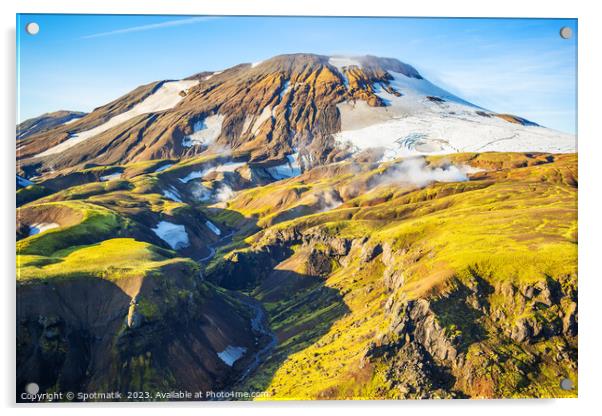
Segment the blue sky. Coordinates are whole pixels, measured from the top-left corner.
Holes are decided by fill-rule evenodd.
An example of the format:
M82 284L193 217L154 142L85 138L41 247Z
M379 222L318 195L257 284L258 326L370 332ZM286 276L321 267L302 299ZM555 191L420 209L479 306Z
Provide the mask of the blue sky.
M281 53L310 52L321 54L372 55L394 57L413 65L429 80L474 103L490 110L515 114L561 131L574 132L576 128L576 46L577 22L573 19L435 19L413 18L233 17L68 15L25 15L17 16L19 104L19 121L50 111L61 109L89 111L116 98L141 84L163 79L179 79L204 70L220 70L242 62L255 62ZM25 25L31 21L39 23L41 30L35 37L25 33ZM562 25L572 27L575 37L565 41L558 34Z

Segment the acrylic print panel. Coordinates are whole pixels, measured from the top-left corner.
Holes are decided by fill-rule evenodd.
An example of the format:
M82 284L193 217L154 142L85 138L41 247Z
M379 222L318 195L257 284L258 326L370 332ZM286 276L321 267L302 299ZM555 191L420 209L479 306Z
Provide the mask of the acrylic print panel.
M18 15L17 236L17 401L93 401L499 398L577 397L577 281L576 20L181 16ZM25 31L29 22L38 24L35 35Z

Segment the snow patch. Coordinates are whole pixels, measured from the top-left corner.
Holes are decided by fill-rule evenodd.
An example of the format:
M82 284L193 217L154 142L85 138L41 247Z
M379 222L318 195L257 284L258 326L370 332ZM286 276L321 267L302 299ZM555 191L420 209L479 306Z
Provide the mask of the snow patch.
M183 183L187 183L191 181L192 180L200 178L205 174L205 171L201 170L202 171L193 171L189 173L189 174L182 178L179 178L179 181Z
M232 172L241 167L247 163L241 162L229 162L227 163L210 167L206 169L191 172L183 178L179 178L179 181L183 183L187 183L192 180L201 178L213 172Z
M158 173L166 170L173 166L173 164L165 164L167 165L163 165L155 170L154 173Z
M246 114L242 129L241 134L242 135L247 132L250 126L253 119L251 116L247 115Z
M29 226L29 236L30 236L42 233L48 230L59 227L59 224L55 223L36 223Z
M183 138L182 143L183 147L191 147L195 145L208 145L214 142L219 136L221 132L223 122L225 117L222 115L212 115L196 122L193 126L193 133L190 135Z
M221 234L221 230L214 224L210 221L208 219L205 223L205 224L212 232L218 236L222 235Z
M527 151L538 152L565 153L574 152L576 147L575 136L540 127L529 127L505 122L498 119L477 120L470 116L458 117L443 117L437 114L423 113L402 118L383 121L354 130L344 130L334 135L335 139L340 143L351 146L353 150L360 151L371 148L385 148L385 156L382 160L390 160L400 157L422 154L440 154L460 152L480 152L489 151L512 152L523 152Z
M341 115L341 131L334 135L336 141L356 152L372 148L385 149L383 161L414 155L493 151L510 152L523 152L527 151L559 153L574 152L576 148L576 136L537 126L526 126L508 122L497 117L484 117L477 114L478 108L426 81L408 77L402 74L391 72L395 76L390 85L403 95L398 97L385 91L379 83L374 85L375 93L386 101L386 107L370 107L363 101L342 103L337 106ZM439 103L428 100L427 96L443 97L444 102Z
M185 248L190 245L189 238L184 225L175 224L167 221L162 221L157 224L157 226L151 230L160 238L166 242L171 248L175 250Z
M100 134L116 126L140 115L168 110L176 106L184 97L180 95L181 91L186 91L198 84L199 80L182 80L180 81L172 81L163 83L159 89L129 110L113 117L106 122L92 129L76 133L65 141L49 149L34 156L35 157L42 157L60 153L90 138Z
M18 175L16 175L16 181L20 187L26 187L34 184L33 182L25 178Z
M282 100L284 96L287 92L291 90L290 81L288 80L286 80L279 94L280 101L281 100Z
M238 360L246 353L246 347L234 346L229 345L221 352L217 353L218 356L223 362L229 366L231 366Z
M349 86L349 81L345 74L345 68L348 68L350 66L355 66L362 67L361 63L354 58L350 57L338 56L340 57L330 57L328 63L333 66L336 67L343 79L343 83L347 89Z
M256 120L253 126L251 131L253 135L256 135L263 123L271 117L272 117L272 109L268 106L266 106L262 111L262 112Z
M251 67L254 68L258 66L259 65L264 62L263 59L262 61L258 61L251 64Z
M75 117L63 123L63 125L67 125L72 123L82 118L83 117Z
M181 196L176 188L170 185L167 189L163 190L162 194L166 198L176 202L183 202L181 198Z
M297 176L301 175L301 168L298 161L299 156L298 152L287 156L287 162L283 164L272 167L266 168L267 171L273 179L278 180L286 179Z
M409 77L403 74L392 71L388 71L390 75L394 78L388 82L390 86L403 95L400 98L383 90L383 94L384 98L395 101L407 101L407 99L402 98L406 95L426 97L428 96L441 98L445 100L472 107L480 108L433 84L429 81L425 79L420 79Z
M210 168L209 171L224 172L233 172L237 169L241 167L246 165L246 163L244 162L228 162L228 163L220 165L214 168Z
M117 172L115 173L114 173L106 175L100 177L100 180L104 182L107 181L115 180L121 178L122 174L122 172Z
M209 80L216 75L218 75L222 73L224 71L217 71L203 78L203 80L207 81L208 80Z

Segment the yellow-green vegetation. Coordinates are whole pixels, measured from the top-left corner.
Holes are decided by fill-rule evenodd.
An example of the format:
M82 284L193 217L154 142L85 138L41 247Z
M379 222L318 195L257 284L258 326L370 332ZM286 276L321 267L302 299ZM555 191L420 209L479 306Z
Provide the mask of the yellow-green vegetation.
M17 190L16 197L16 205L20 206L43 197L51 193L52 191L44 187L39 185L33 184L21 189Z
M191 260L182 258L175 258L171 252L146 243L129 238L116 238L89 245L71 247L67 249L57 251L49 256L45 256L22 254L17 256L18 266L18 280L22 281L36 279L49 279L79 277L95 277L110 280L116 280L128 277L142 277L153 271L158 271L167 264L186 263L195 264Z
M266 301L273 329L283 338L272 358L245 386L266 389L272 399L348 398L386 398L407 397L395 390L387 359L368 361L364 356L369 345L389 333L392 316L385 311L385 303L428 299L441 331L466 358L463 370L453 370L455 395L474 397L574 397L577 391L562 391L558 381L566 376L576 381L576 357L556 360L556 351L574 351L577 339L564 335L540 336L530 341L517 341L509 336L513 328L528 322L536 328L557 327L558 316L571 314L570 297L564 297L558 305L551 300L526 299L520 292L536 286L545 292L576 293L577 241L577 198L576 155L548 156L492 153L483 155L465 154L455 156L453 162L472 162L474 167L487 166L489 170L476 174L473 181L461 183L435 183L422 189L407 190L391 185L381 186L346 202L335 210L301 217L270 227L247 240L250 245L246 252L271 243L274 235L286 235L290 229L350 241L364 241L363 245L387 246L393 254L386 264L382 254L371 261L362 261L360 253L352 250L345 265L334 269L323 281L324 288L334 288L340 296L323 303L319 297L290 306L302 291ZM501 315L494 321L481 312L474 312L457 293L463 293L460 285L474 285L474 278L491 288L478 294L487 309ZM347 313L334 319L313 320L315 315L336 306L347 308ZM392 292L382 282L386 273L402 275L401 284ZM300 324L309 321L312 335L309 340L290 335ZM449 159L432 158L431 163L450 163ZM317 322L327 323L321 332L314 329ZM302 250L294 249L293 259ZM283 315L279 310L292 308Z
M577 180L577 155L469 153L426 158L427 166L472 165L469 182L433 183L424 187L382 179L392 164L342 163L318 167L298 177L241 191L229 203L197 207L162 197L161 189L186 173L218 159L215 154L177 163L163 172L153 173L159 164L141 163L122 166L128 179L74 186L20 207L27 224L37 223L38 210L45 222L57 222L59 227L17 241L19 281L23 283L61 278L92 277L115 281L129 277L162 276L169 280L171 268L181 266L190 280L197 274L198 264L136 238L154 240L148 226L159 218L211 219L222 229L237 232L210 245L216 254L203 260L205 278L231 289L242 288L262 303L278 343L253 374L235 387L239 390L267 391L269 399L471 397L574 397L577 392L560 390L558 381L566 376L576 382ZM248 308L226 290L194 281L184 291L174 285L163 291L162 303L141 295L131 309L148 322L165 319L164 305L190 305L191 289L209 290L249 321ZM153 377L141 375L138 385Z
M153 173L160 167L171 164L176 162L168 159L153 159L155 160L142 161L129 163L123 166L124 170L124 176L128 178L136 177L136 176L144 174L149 174Z
M88 199L89 202L102 206L123 214L133 214L146 212L161 213L171 215L175 214L178 210L187 207L184 203L173 201L165 198L161 195L156 193L147 193L149 194L139 193L136 189L132 192L124 191L119 191L95 196Z
M311 279L313 284L303 285L303 289L293 292L286 290L277 298L266 304L271 320L271 325L280 341L273 355L243 387L252 390L260 388L271 394L263 399L302 400L316 398L362 398L347 391L345 386L359 388L367 379L357 370L357 362L375 335L385 330L390 323L382 308L386 298L381 282L383 269L382 264L376 263L360 269L358 261L346 266L336 269L323 281L300 274L296 279ZM340 394L328 394L331 389L341 390ZM379 397L367 395L363 399ZM260 291L258 297L263 298Z
M184 172L188 172L194 170L194 168L200 168L206 167L210 164L219 161L221 155L213 153L215 154L207 154L192 158L183 160L175 164L169 168L161 172L153 174L158 177L167 176L176 176L174 177L184 176Z
M326 211L336 204L340 198L334 191L338 189L343 193L356 193L366 188L371 179L381 174L385 170L386 165L379 166L372 164L345 163L326 167L319 167L299 177L240 192L235 199L228 203L228 209L246 218L255 218L258 226L267 227L294 217L303 216L322 211ZM348 187L354 190L349 192Z
M49 256L59 250L105 239L125 230L132 225L130 221L107 209L99 206L79 201L63 201L61 202L53 202L36 205L36 209L43 210L56 210L60 218L55 220L67 225L25 238L17 242L17 255L40 255ZM16 212L19 218L22 208Z
M70 187L64 190L55 193L45 198L39 199L36 202L37 204L49 201L76 200L85 199L97 195L103 195L107 193L123 190L127 190L133 187L127 180L111 180L113 181L97 182L93 182L81 185Z

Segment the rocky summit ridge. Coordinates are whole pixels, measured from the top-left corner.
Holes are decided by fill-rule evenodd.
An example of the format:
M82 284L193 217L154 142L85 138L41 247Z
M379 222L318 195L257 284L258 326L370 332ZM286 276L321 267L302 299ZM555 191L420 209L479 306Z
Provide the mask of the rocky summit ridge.
M309 167L340 160L364 151L389 152L396 156L412 153L449 153L459 151L571 151L575 146L573 137L538 126L522 118L481 109L434 85L422 77L415 68L396 59L370 56L354 57L332 57L310 54L279 55L258 63L237 65L222 71L200 73L179 81L159 81L144 85L80 118L40 131L33 130L21 136L17 148L18 170L24 177L39 176L58 169L145 161L163 158L188 158L206 152L232 152L252 164L266 166L282 163L288 156L299 153L299 164ZM372 139L377 131L383 137L380 141ZM483 131L495 136L482 139Z

